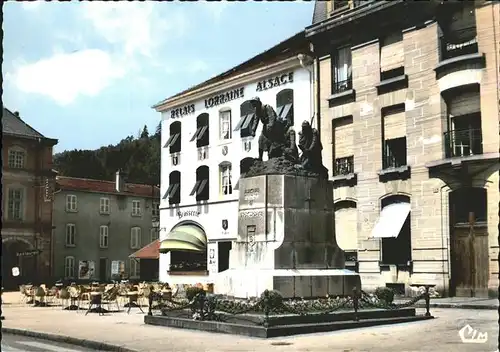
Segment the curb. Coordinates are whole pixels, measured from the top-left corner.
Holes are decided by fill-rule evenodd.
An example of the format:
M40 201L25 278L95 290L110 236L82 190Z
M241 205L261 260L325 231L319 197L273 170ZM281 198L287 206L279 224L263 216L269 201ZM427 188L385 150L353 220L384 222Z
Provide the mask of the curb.
M125 352L139 352L139 351L122 347L117 345L113 345L96 341L84 339L77 338L61 335L52 334L33 331L21 329L10 328L6 328L2 327L0 332L15 335L25 336L35 338L74 345L102 351Z
M500 308L497 306L491 305L487 305L465 304L443 303L430 303L430 308L442 308L461 309L482 310L494 310L496 311ZM425 308L425 304L416 304L415 307L418 308Z

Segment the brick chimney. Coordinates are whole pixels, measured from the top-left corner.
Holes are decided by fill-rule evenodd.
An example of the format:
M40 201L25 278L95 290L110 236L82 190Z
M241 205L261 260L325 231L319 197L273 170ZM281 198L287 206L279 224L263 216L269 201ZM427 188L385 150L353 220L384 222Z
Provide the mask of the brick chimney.
M20 115L18 111L15 111L14 114L15 116L19 117Z

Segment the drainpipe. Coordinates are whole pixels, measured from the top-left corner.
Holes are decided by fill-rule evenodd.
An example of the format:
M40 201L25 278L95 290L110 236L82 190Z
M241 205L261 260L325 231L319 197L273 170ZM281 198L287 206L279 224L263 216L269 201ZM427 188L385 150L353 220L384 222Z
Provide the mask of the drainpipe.
M447 252L446 254L447 260L448 272L449 280L451 277L451 271L450 254L451 248L449 247L450 243L449 238L445 239L445 233L443 223L444 219L443 214L443 208L444 204L443 199L443 189L449 185L446 184L440 187L441 214L441 236L442 254L443 262L442 260L443 284L443 290L446 286L446 281L444 273L445 271L445 264L444 260L445 256L445 251ZM449 281L448 279L448 287L447 291L448 297L450 292ZM448 212L448 224L449 222L449 210Z
M301 67L308 71L309 75L310 99L310 105L313 111L313 115L311 118L310 123L312 127L313 127L315 111L314 100L313 78L314 76L314 66L310 67L311 65L309 64L311 59L310 57L304 54L299 54L298 53L297 58Z

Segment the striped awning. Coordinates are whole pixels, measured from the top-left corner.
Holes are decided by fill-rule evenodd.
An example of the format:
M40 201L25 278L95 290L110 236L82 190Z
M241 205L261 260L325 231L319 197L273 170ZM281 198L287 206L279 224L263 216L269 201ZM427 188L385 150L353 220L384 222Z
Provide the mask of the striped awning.
M207 240L205 232L198 226L191 224L184 224L176 227L167 235L166 239L161 242L160 247L160 253L166 253L170 251L182 251L203 252L206 250Z

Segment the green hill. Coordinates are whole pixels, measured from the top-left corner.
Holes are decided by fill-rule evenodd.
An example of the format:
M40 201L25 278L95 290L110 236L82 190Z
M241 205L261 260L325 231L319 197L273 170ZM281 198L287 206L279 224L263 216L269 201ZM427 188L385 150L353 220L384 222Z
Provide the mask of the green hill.
M127 175L127 182L158 185L160 182L160 171L161 131L159 125L153 135L150 135L146 126L145 126L137 138L130 136L120 141L118 144L102 147L96 150L77 150L65 151L54 155L54 168L63 176L107 180L114 180L116 171L120 169L124 171Z

